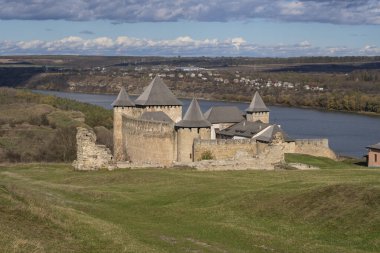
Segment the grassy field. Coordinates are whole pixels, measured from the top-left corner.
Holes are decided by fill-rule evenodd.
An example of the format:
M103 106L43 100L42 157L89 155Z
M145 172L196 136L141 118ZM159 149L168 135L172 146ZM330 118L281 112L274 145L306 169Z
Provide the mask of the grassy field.
M293 155L286 158L293 162L301 161L321 167L316 171L243 171L203 172L171 169L159 170L150 169L85 172L74 172L69 164L25 164L0 166L0 252L346 252L380 252L380 170L361 167L349 162L336 162L326 159Z

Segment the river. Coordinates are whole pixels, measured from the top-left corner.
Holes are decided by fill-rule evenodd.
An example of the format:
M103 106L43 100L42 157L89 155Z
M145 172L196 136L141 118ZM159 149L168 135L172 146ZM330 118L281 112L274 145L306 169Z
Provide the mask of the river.
M363 156L366 152L366 146L380 142L380 117L361 115L349 113L322 111L318 110L276 106L269 106L270 112L270 122L278 124L293 138L328 138L330 146L337 154L359 158ZM115 100L116 95L104 95L96 94L74 93L51 91L34 90L34 92L66 98L101 106L108 109L112 109L111 103ZM233 105L239 107L242 111L248 107L248 103L199 100L201 108L204 112L212 106L221 105ZM180 99L183 103L185 112L190 103L191 99Z

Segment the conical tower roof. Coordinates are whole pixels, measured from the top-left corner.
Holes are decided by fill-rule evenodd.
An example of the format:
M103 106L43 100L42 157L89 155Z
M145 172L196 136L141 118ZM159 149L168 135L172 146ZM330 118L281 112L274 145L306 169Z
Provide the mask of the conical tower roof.
M146 106L177 106L175 105L181 106L182 104L174 95L160 77L156 76L149 85L139 97L135 100L135 104L137 105Z
M260 140L258 141L270 142L274 139L275 135L279 132L281 133L285 141L293 141L282 129L279 125L271 125L269 126L260 132L253 136L253 139Z
M251 102L249 106L246 110L246 112L251 112L249 113L256 112L268 112L270 111L266 106L263 100L258 92L256 91Z
M176 124L177 127L202 128L211 127L211 123L205 119L205 118L196 99L194 98L191 103L183 119Z
M131 107L135 106L134 102L131 100L124 87L121 87L121 89L116 99L112 104L113 107Z

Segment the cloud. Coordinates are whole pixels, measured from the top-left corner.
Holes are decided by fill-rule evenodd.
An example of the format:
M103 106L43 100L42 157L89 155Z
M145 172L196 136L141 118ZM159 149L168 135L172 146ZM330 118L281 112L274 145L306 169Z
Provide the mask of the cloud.
M241 0L237 1L227 0L179 0L175 1L155 0L114 0L110 1L88 0L67 0L63 1L47 0L0 0L0 19L7 20L11 19L28 20L66 20L75 21L108 20L114 23L127 22L156 22L189 20L190 21L218 21L222 22L234 20L246 21L257 18L296 22L317 22L339 24L369 24L380 25L380 1L376 0L272 0Z
M64 54L97 55L110 55L169 56L242 56L265 57L282 57L305 56L331 56L364 55L371 56L380 54L380 48L372 45L366 45L361 48L335 47L325 47L323 48L314 46L308 41L304 41L294 44L261 45L249 42L242 37L232 38L224 40L214 39L195 39L188 36L183 36L172 39L158 40L136 38L125 36L121 36L116 38L102 37L91 39L86 39L76 36L70 36L58 40L48 41L37 40L23 41L0 41L0 55L29 54L55 54L60 55Z
M96 34L92 31L88 30L84 30L79 32L80 34L91 35Z
M361 49L360 50L361 53L366 54L375 55L379 55L380 53L380 48L372 45L367 45L365 46Z

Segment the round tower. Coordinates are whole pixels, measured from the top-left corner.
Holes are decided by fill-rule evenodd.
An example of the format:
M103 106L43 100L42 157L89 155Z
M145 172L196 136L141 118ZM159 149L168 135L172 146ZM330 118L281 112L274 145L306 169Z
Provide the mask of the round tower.
M195 139L211 139L211 123L205 119L205 118L196 99L193 99L183 119L175 124L177 135L177 162L194 162L194 156L193 147Z
M246 117L247 121L254 122L259 120L264 123L269 123L269 113L270 111L265 104L259 93L256 91L251 102L249 106L246 110Z
M114 115L113 131L114 159L117 161L126 161L126 141L124 137L123 130L123 114L128 116L133 117L134 108L135 105L130 98L127 93L124 87L122 87L115 101L112 103Z

